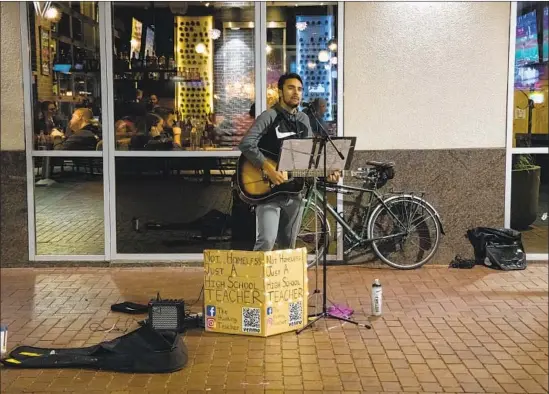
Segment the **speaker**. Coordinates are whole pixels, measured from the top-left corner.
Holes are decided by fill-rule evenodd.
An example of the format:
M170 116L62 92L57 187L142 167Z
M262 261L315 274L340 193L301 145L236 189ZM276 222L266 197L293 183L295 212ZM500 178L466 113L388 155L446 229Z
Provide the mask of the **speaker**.
M175 331L180 332L184 331L185 321L185 314L184 301L182 300L167 299L163 300L158 296L157 298L150 301L148 305L148 312L149 316L148 323L154 330L161 331Z

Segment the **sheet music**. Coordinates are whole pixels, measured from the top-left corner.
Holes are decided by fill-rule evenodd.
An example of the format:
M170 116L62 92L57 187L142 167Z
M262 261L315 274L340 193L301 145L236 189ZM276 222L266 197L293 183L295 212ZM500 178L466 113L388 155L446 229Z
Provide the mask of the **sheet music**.
M323 141L317 139L310 138L306 139L294 139L284 140L281 150L278 166L278 171L285 171L315 169L323 169L324 160ZM340 137L333 140L334 144L344 156L344 160L341 159L331 143L327 140L327 169L333 171L346 169L346 165L350 151L354 148L352 145L354 139L350 138ZM311 156L313 160L311 165Z

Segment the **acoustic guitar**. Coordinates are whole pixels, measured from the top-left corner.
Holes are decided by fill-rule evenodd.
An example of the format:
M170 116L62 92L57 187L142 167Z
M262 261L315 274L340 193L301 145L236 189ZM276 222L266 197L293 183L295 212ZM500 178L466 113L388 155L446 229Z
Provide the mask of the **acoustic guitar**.
M295 170L282 173L287 181L279 185L272 184L267 175L260 169L256 167L242 154L238 161L236 173L237 175L237 188L240 198L246 203L252 205L266 202L278 196L298 195L303 189L304 183L303 178L323 177L324 173L324 169L315 169ZM339 171L344 175L348 175L352 176L359 175L363 175L363 171L346 171ZM268 158L266 160L272 164L276 168L277 163Z

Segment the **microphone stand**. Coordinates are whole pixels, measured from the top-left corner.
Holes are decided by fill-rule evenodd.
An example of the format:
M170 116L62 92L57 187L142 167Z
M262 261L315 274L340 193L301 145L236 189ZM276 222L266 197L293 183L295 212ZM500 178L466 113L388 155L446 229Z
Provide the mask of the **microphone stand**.
M324 237L323 260L323 285L322 308L322 312L302 328L296 331L297 335L318 321L323 318L331 318L349 323L370 329L371 327L369 324L359 323L350 319L334 315L328 312L327 307L327 268L328 238L327 223L328 219L327 214L327 194L326 185L323 186L323 211L324 219L322 228L322 232ZM316 111L310 104L309 108L314 119L320 130L322 130L321 136L314 136L321 141L323 152L324 176L324 182L327 182L328 173L327 172L327 147L329 142L342 160L345 160L344 156L334 143L328 132L322 125L317 116Z

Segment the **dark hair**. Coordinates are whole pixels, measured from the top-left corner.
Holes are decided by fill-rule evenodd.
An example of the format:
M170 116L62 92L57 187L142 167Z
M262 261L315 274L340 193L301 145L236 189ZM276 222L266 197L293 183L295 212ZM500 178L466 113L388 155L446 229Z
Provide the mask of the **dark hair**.
M171 109L164 107L157 107L152 110L152 113L159 115L161 117L165 120L167 119L169 115L172 115L176 113Z
M40 109L42 112L46 112L51 104L56 104L52 101L42 101L40 105Z
M319 110L320 108L320 106L321 100L327 101L325 99L321 98L315 98L309 105L313 107L315 110Z
M301 78L298 74L294 73L288 73L281 76L278 81L278 88L279 90L283 90L283 87L285 83L288 79L298 79L303 86L303 82Z
M160 116L154 113L148 113L145 118L146 130L147 134L150 131L151 127L156 126L163 120Z
M86 120L89 120L93 118L93 113L91 110L91 109L84 107L79 107L81 108L76 108L74 112L80 112L81 116Z
M249 112L249 116L253 118L255 118L255 112L256 110L255 105L255 101L251 106Z

